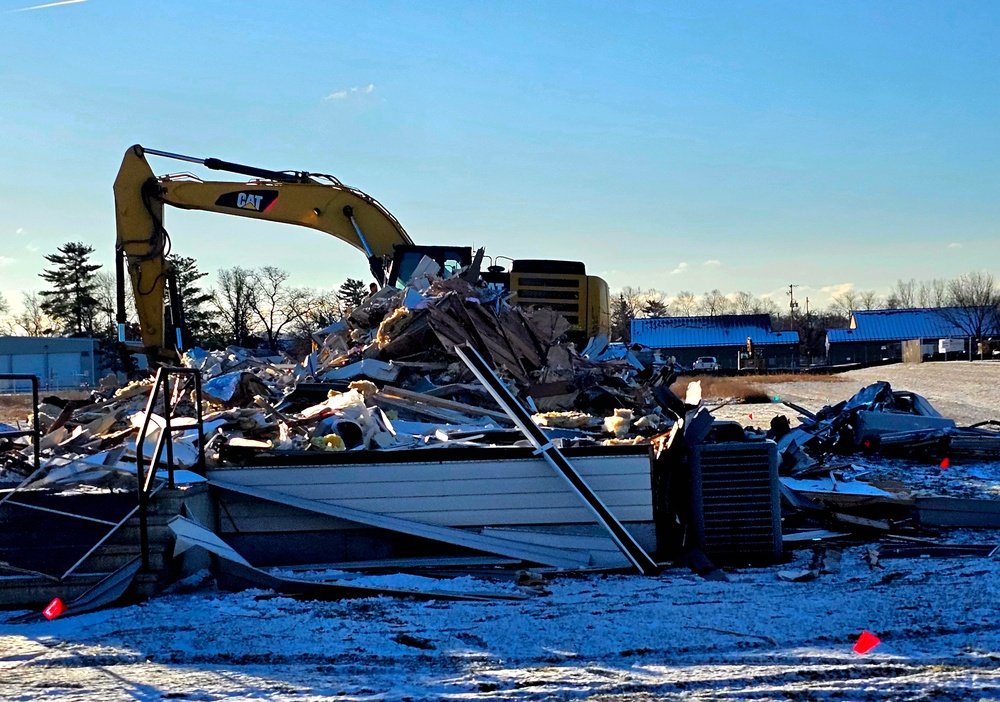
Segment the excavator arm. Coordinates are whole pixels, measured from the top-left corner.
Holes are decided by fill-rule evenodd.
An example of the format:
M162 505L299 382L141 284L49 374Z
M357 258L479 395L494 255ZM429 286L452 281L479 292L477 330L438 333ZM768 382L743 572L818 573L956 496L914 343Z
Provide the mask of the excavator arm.
M307 173L270 171L212 159L199 159L146 149L136 144L127 150L113 188L116 206L119 338L124 344L124 275L130 277L144 348L154 362L176 359L175 344L165 338L164 308L165 290L171 278L168 260L169 238L163 226L164 205L303 226L327 233L366 253L374 278L384 284L386 266L396 245L412 245L412 241L398 221L374 198L331 177ZM235 172L255 178L248 182L204 181L191 176L155 176L147 161L146 154L168 157L198 163L211 169Z

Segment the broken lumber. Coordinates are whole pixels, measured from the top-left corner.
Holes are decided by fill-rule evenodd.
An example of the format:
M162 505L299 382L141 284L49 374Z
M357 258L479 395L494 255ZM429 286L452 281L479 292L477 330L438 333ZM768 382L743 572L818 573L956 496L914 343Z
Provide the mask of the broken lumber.
M415 392L395 387L385 387L379 395L410 401L416 403L458 412L471 417L484 416L501 421L507 424L511 423L510 419L505 412L487 409L455 401Z

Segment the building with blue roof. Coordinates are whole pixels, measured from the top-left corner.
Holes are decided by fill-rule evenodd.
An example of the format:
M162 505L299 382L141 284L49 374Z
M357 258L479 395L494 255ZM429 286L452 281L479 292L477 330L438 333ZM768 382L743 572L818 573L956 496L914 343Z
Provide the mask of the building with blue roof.
M1000 336L1000 322L993 308L972 309L948 307L938 308L853 311L848 329L831 329L827 331L826 346L830 364L865 363L886 360L903 360L905 346L920 347L913 360L953 358L968 354L970 343L978 338L990 338ZM952 340L947 345L953 349L951 356L941 352L941 340Z
M746 351L748 338L756 355L761 356L768 368L797 368L799 357L799 336L797 331L773 331L770 314L730 315L648 318L633 320L631 324L631 341L659 352L665 357L673 355L678 363L689 366L700 356L715 356L723 368L734 369L740 368L739 354Z

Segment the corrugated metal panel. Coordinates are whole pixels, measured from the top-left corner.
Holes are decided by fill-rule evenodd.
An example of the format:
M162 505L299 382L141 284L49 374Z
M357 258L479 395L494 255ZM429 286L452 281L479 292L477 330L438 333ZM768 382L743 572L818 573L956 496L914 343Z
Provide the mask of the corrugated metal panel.
M0 373L13 373L38 375L41 390L75 388L95 384L96 339L86 338L45 337L0 337ZM0 381L0 392L24 392L30 390L30 384L26 381Z
M631 341L648 347L664 349L718 346L744 346L748 336L756 346L781 345L796 345L799 341L798 331L772 332L770 315L722 315L710 316L637 319L631 322Z
M0 354L9 354L13 355L28 354L61 353L74 353L93 352L98 340L89 338L53 337L24 337L0 336Z
M853 313L851 329L830 329L827 333L828 343L834 343L880 341L899 341L917 339L965 338L970 334L952 321L964 313L958 308L943 308L941 309L913 309L857 311ZM990 336L1000 334L1000 330L994 323L988 331Z

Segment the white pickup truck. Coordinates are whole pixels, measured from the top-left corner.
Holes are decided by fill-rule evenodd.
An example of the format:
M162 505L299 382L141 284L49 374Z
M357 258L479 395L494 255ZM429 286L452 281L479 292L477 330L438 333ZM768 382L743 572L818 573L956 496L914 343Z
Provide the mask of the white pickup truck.
M717 371L721 370L721 366L715 357L705 356L703 357L699 357L692 365L692 370L711 371Z

